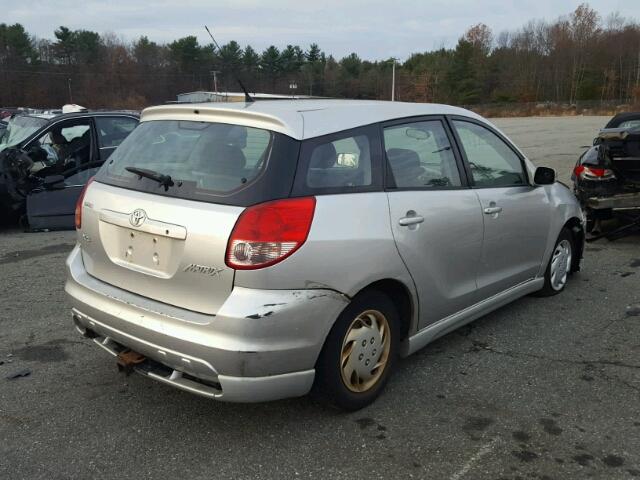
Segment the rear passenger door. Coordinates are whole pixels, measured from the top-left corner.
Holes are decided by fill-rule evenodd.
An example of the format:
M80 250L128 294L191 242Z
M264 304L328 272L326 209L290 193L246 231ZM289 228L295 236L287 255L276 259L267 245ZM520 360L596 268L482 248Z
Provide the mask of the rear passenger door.
M482 216L477 196L467 185L462 163L451 136L448 126L442 117L423 117L425 118L391 122L383 125L384 148L387 162L386 189L389 203L391 224L398 250L413 278L419 298L421 328L470 306L478 300L476 282L477 268L481 253L483 235Z
M485 125L467 119L453 118L452 123L465 157L468 174L482 207L484 224L484 242L478 277L478 288L482 298L496 294L536 276L540 268L546 245L551 213L550 204L545 190L531 185L521 156L506 140Z

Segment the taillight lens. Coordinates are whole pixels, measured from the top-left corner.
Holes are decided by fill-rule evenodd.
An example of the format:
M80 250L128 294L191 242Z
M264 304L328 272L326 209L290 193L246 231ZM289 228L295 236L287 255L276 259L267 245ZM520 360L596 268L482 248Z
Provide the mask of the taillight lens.
M85 185L82 190L77 200L75 208L75 227L78 231L81 227L82 223L82 208L85 195L87 190L89 186L93 181L95 177L91 177Z
M583 165L577 165L574 169L574 174L578 177L582 179L597 180L606 180L610 179L615 178L615 174L612 170L604 168L590 167Z
M229 239L226 255L226 264L232 269L257 269L266 267L279 262L288 257L304 244L307 238L313 219L316 201L314 197L306 197L273 201L249 207L243 211L238 219Z

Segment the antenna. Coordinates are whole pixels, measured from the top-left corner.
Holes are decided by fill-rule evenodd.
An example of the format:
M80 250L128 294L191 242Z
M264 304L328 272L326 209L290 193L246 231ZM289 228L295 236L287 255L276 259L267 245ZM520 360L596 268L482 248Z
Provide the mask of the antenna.
M237 75L232 71L233 76L238 83L242 90L244 94L246 103L251 103L255 101L249 94L247 90ZM205 29L211 38L214 46L217 51L221 53L221 49L207 26L205 24Z

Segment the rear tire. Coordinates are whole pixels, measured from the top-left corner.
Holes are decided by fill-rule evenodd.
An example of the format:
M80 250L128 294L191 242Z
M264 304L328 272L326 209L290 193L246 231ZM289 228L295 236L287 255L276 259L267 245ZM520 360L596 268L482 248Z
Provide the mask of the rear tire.
M565 227L562 230L555 244L545 272L543 288L535 294L537 296L544 297L556 295L564 290L569 276L572 272L573 258L576 252L573 236L570 230Z
M316 365L316 381L314 389L337 407L349 411L354 411L369 405L379 396L387 382L396 360L400 333L398 312L394 304L386 294L376 290L369 290L357 295L340 315L328 335Z

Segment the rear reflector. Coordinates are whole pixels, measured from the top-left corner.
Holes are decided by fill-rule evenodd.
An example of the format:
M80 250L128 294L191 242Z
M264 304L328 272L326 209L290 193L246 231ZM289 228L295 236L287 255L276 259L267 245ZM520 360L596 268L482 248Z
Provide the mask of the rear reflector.
M93 181L95 177L91 177L85 185L82 190L77 200L75 208L75 227L78 231L82 225L82 208L85 195L87 190L89 186Z
M314 197L305 197L268 202L249 207L243 211L238 219L229 239L226 255L226 264L232 269L257 269L267 267L283 260L292 254L303 245L307 238L313 219L316 201Z

